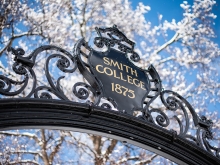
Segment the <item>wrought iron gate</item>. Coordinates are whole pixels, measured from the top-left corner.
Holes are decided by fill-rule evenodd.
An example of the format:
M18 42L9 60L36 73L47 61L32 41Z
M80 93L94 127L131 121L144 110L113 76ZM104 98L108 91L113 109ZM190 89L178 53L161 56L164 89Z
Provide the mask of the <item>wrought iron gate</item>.
M12 68L14 72L24 79L20 81L16 81L4 75L0 75L0 92L1 96L0 103L0 126L1 130L5 130L15 128L50 128L74 130L106 136L136 145L154 152L179 164L202 164L206 165L211 164L220 164L220 149L210 144L212 137L212 127L213 123L204 116L199 117L187 100L175 92L168 90L163 90L161 80L155 68L151 65L148 69L144 70L134 65L131 61L136 62L140 59L139 55L134 51L134 42L130 41L115 25L110 28L95 28L99 36L94 39L94 43L97 48L107 47L105 52L97 51L93 49L82 39L77 42L72 54L59 47L50 45L42 46L34 50L30 55L26 56L24 50L20 48L17 49L11 48L7 50L15 56ZM72 93L79 101L73 101L65 95L65 90L61 87L60 83L64 77L62 76L55 80L49 71L51 59L58 59L56 63L57 68L62 72L72 74L78 69L86 81L73 83ZM45 74L48 84L46 85L37 85L38 77L33 68L37 64L36 58L42 51L52 50L60 53L53 53L45 59ZM173 114L172 119L164 112L168 111L173 112L181 111L183 118ZM159 98L163 108L154 107L154 101ZM190 135L190 124L194 126L195 136ZM178 128L170 128L171 124L171 120L177 123ZM92 96L92 101L87 99ZM84 100L82 104L80 100Z

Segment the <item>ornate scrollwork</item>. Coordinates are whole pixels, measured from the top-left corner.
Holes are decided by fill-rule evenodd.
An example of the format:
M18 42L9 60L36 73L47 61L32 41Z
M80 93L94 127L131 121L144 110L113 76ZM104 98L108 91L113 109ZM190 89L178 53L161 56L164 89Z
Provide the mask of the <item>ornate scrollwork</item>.
M26 75L24 79L25 80L20 81L16 81L1 75L0 76L0 94L7 96L13 96L17 95L22 92L25 88L27 86L29 77ZM12 83L14 85L22 85L21 88L16 91L11 91L12 87ZM27 73L23 71L24 68L22 67L18 67L20 68L16 70L16 73L22 74L25 73L23 74Z
M7 51L10 52L11 50L12 54L14 54L16 56L22 56L26 53L25 52L22 48L13 49L15 48L9 47Z
M27 77L22 81L15 81L4 76L0 75L0 94L8 96L13 96L18 94L22 92L27 85L28 81L28 77ZM18 90L13 92L9 91L12 89L12 84L17 85L24 85Z
M145 112L141 118L158 125L162 127L169 127L171 118L166 115L165 112L170 110L174 112L178 111L182 111L184 118L180 119L177 115L173 115L172 120L177 122L179 125L179 132L175 131L177 135L190 141L194 143L198 146L206 150L217 157L219 157L220 149L211 145L210 144L208 140L212 140L213 136L211 129L213 124L211 120L209 120L204 116L199 117L194 110L187 100L186 100L181 96L175 92L169 90L165 90L160 92L160 97L161 101L166 108L166 110L158 109L150 108L150 106L149 106L152 102L145 107ZM194 126L198 127L195 135L191 135L190 124L194 124ZM153 118L152 112L157 112L157 116ZM193 120L193 123L190 123L190 120L189 116L190 114ZM175 130L171 129L170 131L172 132Z
M2 75L0 75L0 94L8 96L14 96L20 94L26 87L28 83L29 77L27 73L29 71L33 78L35 78L35 75L32 70L29 66L30 65L25 65L28 63L26 62L22 62L18 60L18 57L22 58L24 58L20 56L22 56L26 53L25 52L24 50L20 48L16 49L12 48L9 48L8 51L12 51L12 52L15 56L15 62L12 67L13 71L17 74L25 76L24 77L22 81L14 80L13 80ZM10 91L17 85L21 85L20 89L14 91Z
M65 73L73 73L77 69L80 71L84 78L85 82L78 82L73 85L72 91L75 96L83 102L86 102L91 108L97 106L109 110L117 109L119 106L114 99L109 96L105 96L102 83L97 77L90 63L91 57L95 50L92 49L84 39L80 39L75 45L74 49L72 54L57 46L49 45L42 46L36 49L29 55L24 57L25 51L21 48L10 48L7 50L14 55L14 64L11 66L13 71L23 79L21 81L15 80L2 75L0 75L0 94L7 96L14 96L22 93L27 86L31 78L32 85L25 97L29 98L33 97L37 99L52 99L69 100L65 94L61 86L61 81L65 76L60 76L55 81L50 72L50 64L56 59L56 65L59 70ZM213 138L212 129L213 123L204 116L199 117L187 100L175 92L168 90L162 90L162 86L160 78L155 68L151 65L148 69L140 72L148 78L149 82L147 91L139 108L135 107L133 109L137 108L138 111L142 110L142 116L138 117L146 121L170 130L170 131L173 136L171 140L173 143L177 136L188 140L200 147L220 158L220 148L211 145L209 141ZM124 54L129 52L131 60L136 62L140 60L140 56L134 51L134 47L135 43L130 40L115 26L108 28L95 28L99 36L94 39L94 43L98 48L102 48L105 46L109 49L115 47ZM45 66L45 75L49 85L37 85L37 78L34 71L37 56L42 52L49 50L59 52L50 54L46 59ZM161 108L154 108L153 103L159 97L161 101ZM174 128L170 129L172 122L177 123ZM193 124L196 128L196 130L191 130L190 125ZM88 101L91 93L93 98L92 97L93 102ZM191 135L190 132L196 132L195 135ZM169 111L173 114L172 115L165 113ZM181 113L181 117L175 113ZM18 90L16 86L21 86ZM90 53L86 53L84 50L88 51ZM126 112L126 110L122 110L122 112ZM192 123L190 119L190 115L192 119ZM99 101L104 98L104 101ZM119 65L115 63L114 66ZM125 89L129 90L126 86Z
M135 62L138 62L140 60L140 56L135 52L133 52L133 53L130 57L131 60Z
M43 87L47 90L52 91L57 97L61 99L68 100L68 99L63 93L60 87L60 80L65 77L61 76L57 81L57 82L56 86L53 81L49 72L49 61L53 58L60 58L57 62L57 66L61 71L71 73L75 71L77 67L76 63L75 62L75 57L65 50L59 47L51 45L46 45L40 47L36 49L29 55L25 57L22 56L26 54L24 50L20 48L16 49L12 48L12 47L7 50L14 55L15 55L14 61L15 61L12 67L13 71L17 74L25 76L24 80L22 81L15 81L7 78L3 76L1 76L1 86L0 93L4 95L11 96L13 96L21 93L26 87L28 83L29 79L29 74L30 74L33 80L33 82L32 87L30 91L26 96L26 97L30 97L34 94L34 98L45 98L49 99L53 97L48 94L44 93L42 93L40 97L38 96L37 92L43 88L41 87L36 88L37 80L36 81L36 76L32 68L33 68L34 64L35 64L37 55L44 51L49 50L55 50L62 53L66 55L67 57L61 54L53 54L48 57L46 61L45 68L45 74L48 81L50 85L50 87ZM15 92L11 92L11 84L18 85L23 85L20 89ZM72 69L68 69L70 66L70 59L74 66ZM5 88L5 85L7 85L7 88Z
M150 116L150 121L156 124L157 122L157 124L163 127L167 127L170 123L170 121L168 117L164 112L159 109L152 109L148 111L148 116ZM156 112L160 114L156 116L156 123L155 123L153 119L152 114L154 112Z
M63 99L64 101L62 94L61 96L60 92L57 91L52 88L45 86L41 86L37 87L34 91L34 98L47 99L54 99L51 95L50 93L52 93L60 99ZM44 91L44 92L40 92L40 91ZM46 90L48 92L45 92Z
M109 110L116 109L118 105L117 104L114 99L110 98L111 97L107 98L103 97L102 99L107 102L102 103L101 106L102 108L109 109Z
M51 87L55 91L57 92L54 92L58 94L55 94L60 96L58 97L65 100L69 100L68 99L63 93L60 87L60 80L65 77L63 76L59 77L57 81L57 85L55 85L50 75L49 70L49 61L54 58L59 58L59 60L57 62L57 67L62 71L68 73L66 72L70 73L74 72L76 69L76 63L75 66L71 69L66 69L70 66L70 62L65 56L58 54L53 54L49 56L46 61L45 68L46 68L45 71L47 79ZM75 62L74 58L73 58L68 54L70 58L72 58L72 62Z
M15 72L16 73L20 75L24 75L28 72L27 71L24 66L18 64L20 63L16 62L13 64L13 69Z
M212 120L208 120L205 116L201 116L198 124L200 125L204 125L205 127L210 128L214 125L213 124Z
M99 48L103 48L105 44L105 46L109 47L107 48L114 47L115 45L119 45L118 46L117 48L121 51L127 53L132 53L132 55L130 57L131 60L135 62L137 62L140 60L140 56L135 52L134 51L134 47L135 43L127 38L121 31L120 32L115 24L113 27L107 28L97 28L96 26L97 35L98 33L99 37L95 37L94 42L95 45ZM127 44L124 44L125 43Z
M181 96L175 92L168 90L164 90L166 91L162 91L160 97L161 95L161 100L162 102L168 110L175 111L178 109L182 111L184 116L185 122L185 126L183 130L183 125L181 121L178 116L174 115L174 119L178 122L180 128L180 132L179 134L183 136L188 132L189 128L189 119L187 109L189 110L194 120L194 124L197 125L198 121L198 117L194 110L188 102ZM167 97L164 95L168 95Z
M203 140L203 141L207 151L211 153L212 155L213 153L216 157L220 158L220 148L215 147L211 145L210 144L206 139L205 137ZM214 152L215 153L212 152L213 150Z
M149 74L150 80L153 85L150 85L150 91L154 91L153 92L151 95L149 91L149 93L146 97L144 103L144 107L142 111L143 115L139 117L150 122L154 122L151 115L150 108L151 103L159 96L162 88L162 86L160 82L161 82L160 78L157 72L153 66L151 65L150 65L147 71L149 71L145 74Z
M70 65L70 63L68 59L64 57L60 57L62 58L57 61L57 66L61 71L66 72L66 67L67 69Z
M84 39L80 39L76 44L74 48L74 53L77 61L78 67L79 70L84 77L88 82L90 85L83 83L78 83L74 85L73 91L74 93L78 98L87 99L87 94L85 90L83 89L79 89L81 90L77 92L75 87L80 84L81 85L82 85L86 88L87 88L92 92L94 97L95 97L94 105L98 105L99 104L102 93L102 91L99 83L97 78L93 75L91 67L91 65L83 61L81 56L85 57L87 60L88 62L88 59L91 55L92 54L92 50L85 41ZM89 51L89 54L87 54L80 49L83 47Z
M91 86L87 84L82 82L80 82L76 83L73 87L73 93L80 99L84 100L88 99L89 95L89 91L91 91L94 95L95 91ZM81 87L78 89L77 91L77 87Z
M174 111L178 109L179 108L178 104L178 100L174 97L167 97L166 101L163 100L163 102L165 106L169 109ZM161 98L163 99L163 97Z

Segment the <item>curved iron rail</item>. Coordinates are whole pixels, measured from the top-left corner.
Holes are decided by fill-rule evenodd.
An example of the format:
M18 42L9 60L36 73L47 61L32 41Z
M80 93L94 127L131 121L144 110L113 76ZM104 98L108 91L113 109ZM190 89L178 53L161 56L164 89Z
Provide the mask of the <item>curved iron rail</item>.
M201 164L206 165L216 165L220 163L220 160L212 154L202 149L198 146L185 139L185 138L177 135L172 131L166 130L154 124L120 112L108 110L98 107L80 103L73 103L68 101L41 99L26 99L23 98L19 99L4 99L0 100L0 128L1 130L25 128L46 128L65 129L96 134L116 139L133 144L151 151L163 156L179 164L184 164L197 165Z

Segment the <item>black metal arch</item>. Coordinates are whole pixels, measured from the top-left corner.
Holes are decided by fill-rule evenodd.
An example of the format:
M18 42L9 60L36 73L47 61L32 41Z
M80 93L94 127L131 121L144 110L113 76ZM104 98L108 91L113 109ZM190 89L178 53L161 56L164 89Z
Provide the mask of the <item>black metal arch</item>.
M203 150L199 147L171 131L166 130L149 122L137 118L130 115L115 111L108 110L98 107L91 106L87 104L78 103L74 103L67 101L37 99L2 99L0 102L0 130L27 128L46 128L65 129L96 134L105 136L127 142L149 150L169 159L179 164L200 165L198 164L209 165L215 165L220 164L220 160L210 153Z
M134 144L163 156L180 164L196 164L212 165L220 164L220 148L211 145L209 141L213 138L212 129L213 123L204 116L200 117L186 99L175 92L168 90L162 90L162 84L159 75L151 64L146 70L140 70L149 80L146 92L140 100L142 106L124 109L117 109L117 102L112 98L105 95L103 84L94 72L94 67L90 63L91 57L94 50L82 39L75 44L73 53L68 52L62 48L51 45L42 46L34 50L30 55L26 56L24 50L20 48L17 49L11 48L7 50L15 56L12 70L24 80L16 81L4 75L0 75L0 129L21 128L36 127L72 129L111 137ZM122 32L118 30L117 25L110 28L95 28L99 36L94 39L94 44L99 48L107 47L108 50L115 49L122 53L118 55L126 55L126 60L135 62L140 59L139 55L134 51L134 43L125 36ZM74 83L71 93L79 100L87 103L81 103L75 102L68 98L60 84L61 80L64 76L54 79L49 70L52 59L57 59L56 66L60 71L71 74L78 69L83 76L87 81ZM53 52L45 60L45 74L48 85L37 84L38 78L34 71L37 57L41 52L49 50ZM175 114L171 117L164 112L181 112L182 118ZM154 107L154 102L158 97L161 101L161 107ZM171 121L175 121L177 128L169 128ZM190 134L191 125L193 125L195 135ZM91 93L93 97L92 103L88 98ZM138 117L134 115L135 111L140 112ZM100 99L105 99L106 102L102 103ZM11 97L24 97L22 98L6 98ZM120 101L127 104L122 98ZM87 54L82 49L89 51ZM112 111L115 107L118 111ZM29 88L26 93L25 88ZM130 59L127 58L130 53ZM83 60L87 58L87 62Z

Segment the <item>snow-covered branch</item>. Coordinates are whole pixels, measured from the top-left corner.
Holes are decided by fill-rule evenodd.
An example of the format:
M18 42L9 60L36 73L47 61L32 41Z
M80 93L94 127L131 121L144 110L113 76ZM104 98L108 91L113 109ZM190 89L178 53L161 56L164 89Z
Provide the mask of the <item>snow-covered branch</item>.
M38 32L23 32L25 33L17 34L15 35L10 38L7 43L0 51L0 57L3 53L3 52L7 50L12 44L15 39L20 38L26 36L36 36L34 35L38 36L42 34Z
M154 66L158 66L164 63L169 61L177 59L173 56L171 56L169 57L161 60Z
M32 150L18 150L14 151L8 151L12 154L30 154L42 156L41 153L41 151L37 150L36 151Z
M159 155L156 154L152 155L149 159L143 160L136 162L135 161L135 165L139 165L148 164L152 162L152 161Z
M26 137L27 137L31 139L34 139L38 144L40 141L40 139L35 135L37 134L34 134L26 132L22 133L18 133L6 131L0 131L0 135L1 134L8 136L12 136L23 137L21 136Z
M120 164L128 162L126 161L135 160L136 161L140 159L140 156L129 156L131 157L126 157L118 161L117 160L117 164Z
M58 143L56 143L56 145L53 149L49 156L49 162L53 162L54 158L54 157L59 151L61 146L64 141L64 137L62 136L61 136L58 141Z
M68 133L73 140L74 138L74 141L77 141L77 145L79 145L89 149L92 154L93 152L93 157L94 155L97 156L97 152L95 150L85 143L79 140L74 136L72 134L69 130ZM71 144L75 145L72 141L68 141L69 144Z
M16 161L12 161L8 163L11 165L15 165L23 163L28 164L26 163L30 164L29 163L33 165L40 165L37 161L31 160L20 160Z
M105 161L108 161L109 158L115 148L116 144L117 144L118 140L113 139L112 141L111 139L111 142L108 147L104 155L105 156L103 156Z
M152 53L154 54L158 54L163 50L173 43L178 40L179 33L177 31L172 38L168 41L162 45L157 49Z
M126 157L118 161L117 160L117 164L121 164L125 163L129 161L137 161L133 164L138 165L148 164L152 162L154 158L155 158L159 155L155 154L151 156L149 156L149 158L141 160L143 159L138 155L139 156L134 156Z

